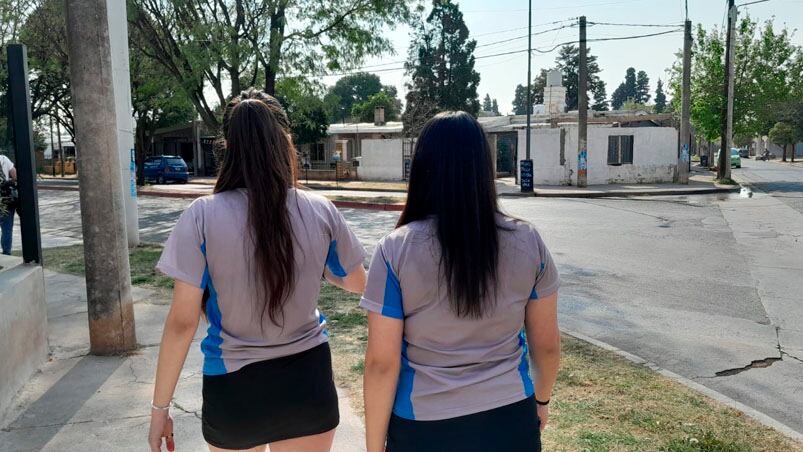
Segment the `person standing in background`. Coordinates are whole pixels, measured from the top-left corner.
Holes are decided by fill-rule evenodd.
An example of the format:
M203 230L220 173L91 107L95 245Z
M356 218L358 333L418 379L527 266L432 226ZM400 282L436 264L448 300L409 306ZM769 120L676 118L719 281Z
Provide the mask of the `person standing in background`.
M9 158L4 155L0 155L0 201L3 205L0 209L0 228L1 232L0 241L0 247L3 255L9 255L11 254L15 207L11 197L11 192L18 176L13 163Z

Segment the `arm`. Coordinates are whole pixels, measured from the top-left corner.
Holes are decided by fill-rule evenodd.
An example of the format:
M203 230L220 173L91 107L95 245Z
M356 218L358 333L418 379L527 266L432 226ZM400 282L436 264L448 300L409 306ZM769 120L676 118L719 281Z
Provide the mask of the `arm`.
M374 312L368 312L368 318L369 338L365 361L364 380L364 393L367 452L384 452L388 426L392 411L401 363L401 352L404 321L384 316Z
M17 171L15 167L12 167L9 171L9 176L10 180L15 181L17 180Z
M179 280L175 280L173 301L166 320L159 353L153 399L153 404L157 407L169 407L171 401L192 340L197 330L201 313L201 305L203 290ZM166 437L168 450L173 450L172 439L172 421L167 410L152 409L149 442L152 452L161 450L162 437Z
M537 300L529 300L526 310L525 326L531 359L533 363L533 374L535 378L535 399L544 402L550 399L560 363L560 334L557 319L557 291L551 295ZM545 428L548 421L549 410L547 405L538 405L538 414L541 421L541 430Z
M353 293L362 294L365 288L367 278L365 269L362 265L358 265L357 267L344 277L340 278L326 271L326 280L336 286Z

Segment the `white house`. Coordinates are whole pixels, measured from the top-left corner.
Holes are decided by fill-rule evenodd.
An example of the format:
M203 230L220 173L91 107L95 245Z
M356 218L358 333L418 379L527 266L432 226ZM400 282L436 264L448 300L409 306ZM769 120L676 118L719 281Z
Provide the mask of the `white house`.
M589 185L647 183L672 183L677 163L678 130L673 127L615 127L609 124L592 124L588 126L587 167ZM569 123L553 127L536 127L531 130L531 157L533 161L534 185L571 185L576 184L578 163L577 123ZM527 130L521 128L518 132L518 143L525 143ZM519 161L524 158L524 146L519 146Z

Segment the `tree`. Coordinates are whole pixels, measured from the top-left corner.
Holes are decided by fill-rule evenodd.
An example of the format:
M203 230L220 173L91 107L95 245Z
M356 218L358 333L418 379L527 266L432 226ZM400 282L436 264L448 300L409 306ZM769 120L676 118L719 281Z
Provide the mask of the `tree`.
M528 111L527 98L527 87L520 84L516 86L513 104L513 114L518 115L526 115ZM530 113L534 112L533 111L533 102L529 106Z
M497 99L494 98L492 102L492 111L496 117L501 115L498 104Z
M656 113L663 113L666 109L666 97L663 88L663 81L659 78L657 82L656 90L655 95L655 102L654 109Z
M608 111L609 109L606 90L606 86L605 82L600 80L597 89L594 93L594 102L591 108L595 111Z
M379 55L392 50L392 42L380 32L412 19L416 3L402 0L346 0L335 2L324 2L317 0L198 0L191 2L184 0L128 0L130 27L151 38L142 43L141 50L164 67L185 91L204 122L210 129L217 130L220 124L219 107L244 88L261 83L266 92L274 94L278 76L291 76L300 72L308 75L347 70L359 65L365 57Z
M533 81L532 88L533 104L544 104L544 94L547 82L547 69L541 69L539 73Z
M18 40L21 28L33 8L34 0L0 0L0 151L10 149L10 131L6 114L8 110L7 99L6 95L8 91L7 68L5 45Z
M654 106L636 102L637 101L631 100L627 100L622 107L622 110L629 111L641 111L650 112L650 113L654 112Z
M579 47L572 45L566 45L561 48L558 56L556 59L557 67L562 73L563 77L563 85L567 90L567 97L566 102L568 110L574 110L578 108L579 63ZM599 84L601 81L598 75L601 71L598 65L596 56L591 54L590 47L587 51L587 64L588 82L587 91L591 91L593 97L597 95L601 88L604 89L604 85Z
M649 78L645 71L639 71L637 75L635 89L635 93L634 100L638 103L646 105L649 101L651 97L650 92Z
M46 115L52 117L66 130L69 135L74 137L74 130L69 79L69 64L67 51L66 28L64 17L64 2L59 0L44 0L39 3L26 20L20 31L20 40L27 46L29 60L32 119L36 120Z
M425 121L439 110L462 110L476 116L480 108L477 91L481 75L474 69L475 61L473 54L477 41L469 39L469 31L465 24L458 5L449 0L433 0L433 8L425 22L418 27L405 68L412 81L408 84L407 107L402 117L406 135L416 135Z
M482 111L488 112L492 112L493 110L493 106L491 98L489 94L486 94L482 104Z
M355 104L351 112L351 116L356 120L362 122L373 122L374 118L374 112L377 107L383 107L385 112L385 121L396 121L399 117L399 109L397 103L399 99L393 98L385 91L381 91L371 96L370 96L366 102L359 104Z
M329 125L325 103L322 99L324 88L320 85L300 77L279 79L276 85L276 96L285 108L291 125L294 142L298 144L316 143L327 135L327 130Z
M803 61L800 47L791 43L791 32L784 29L777 33L771 20L764 22L762 27L748 16L744 16L737 25L734 88L734 136L742 137L766 136L775 123L784 120L785 105L789 105L803 94L803 88L795 88L802 85ZM694 127L707 141L719 139L721 123L720 119L724 102L722 85L724 77L724 32L714 29L709 32L699 25L694 38L691 89L691 120ZM681 90L682 55L678 53L676 62L670 69L669 87L672 94L671 109L678 112Z
M131 49L129 59L131 82L133 115L135 123L135 148L136 160L138 164L137 181L140 185L144 184L143 172L145 159L150 149L151 140L157 129L188 123L196 118L196 112L189 98L183 90L165 70L161 65L141 53L134 41L145 38L135 32L129 35Z
M782 147L782 161L786 162L787 152L787 147L793 146L803 138L800 130L793 126L792 124L784 122L777 122L769 132L769 139L774 143ZM792 148L792 161L794 161L794 148Z
M619 85L612 95L611 101L611 105L614 110L621 110L623 105L629 100L635 101L637 98L637 78L636 71L632 66L626 70L625 81Z
M393 86L383 86L379 77L375 74L364 72L358 72L340 78L329 90L327 97L334 100L334 108L330 113L330 122L346 121L346 115L350 115L355 105L367 103L369 98L380 92L385 92L390 98L395 99L397 95L397 89ZM399 107L396 111L400 111Z

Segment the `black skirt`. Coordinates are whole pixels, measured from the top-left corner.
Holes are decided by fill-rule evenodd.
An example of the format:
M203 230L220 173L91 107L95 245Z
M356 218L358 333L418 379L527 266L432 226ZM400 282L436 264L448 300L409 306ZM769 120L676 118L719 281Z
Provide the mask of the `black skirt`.
M337 427L339 420L338 399L333 379L330 346L325 343L304 352L289 356L250 364L234 372L217 376L203 376L202 430L205 440L213 446L226 449L247 449L269 443L327 432Z
M541 452L540 422L537 416L535 398L531 397L520 402L482 412L450 419L431 421L423 421L409 420L392 415L389 426L386 452L496 452Z

